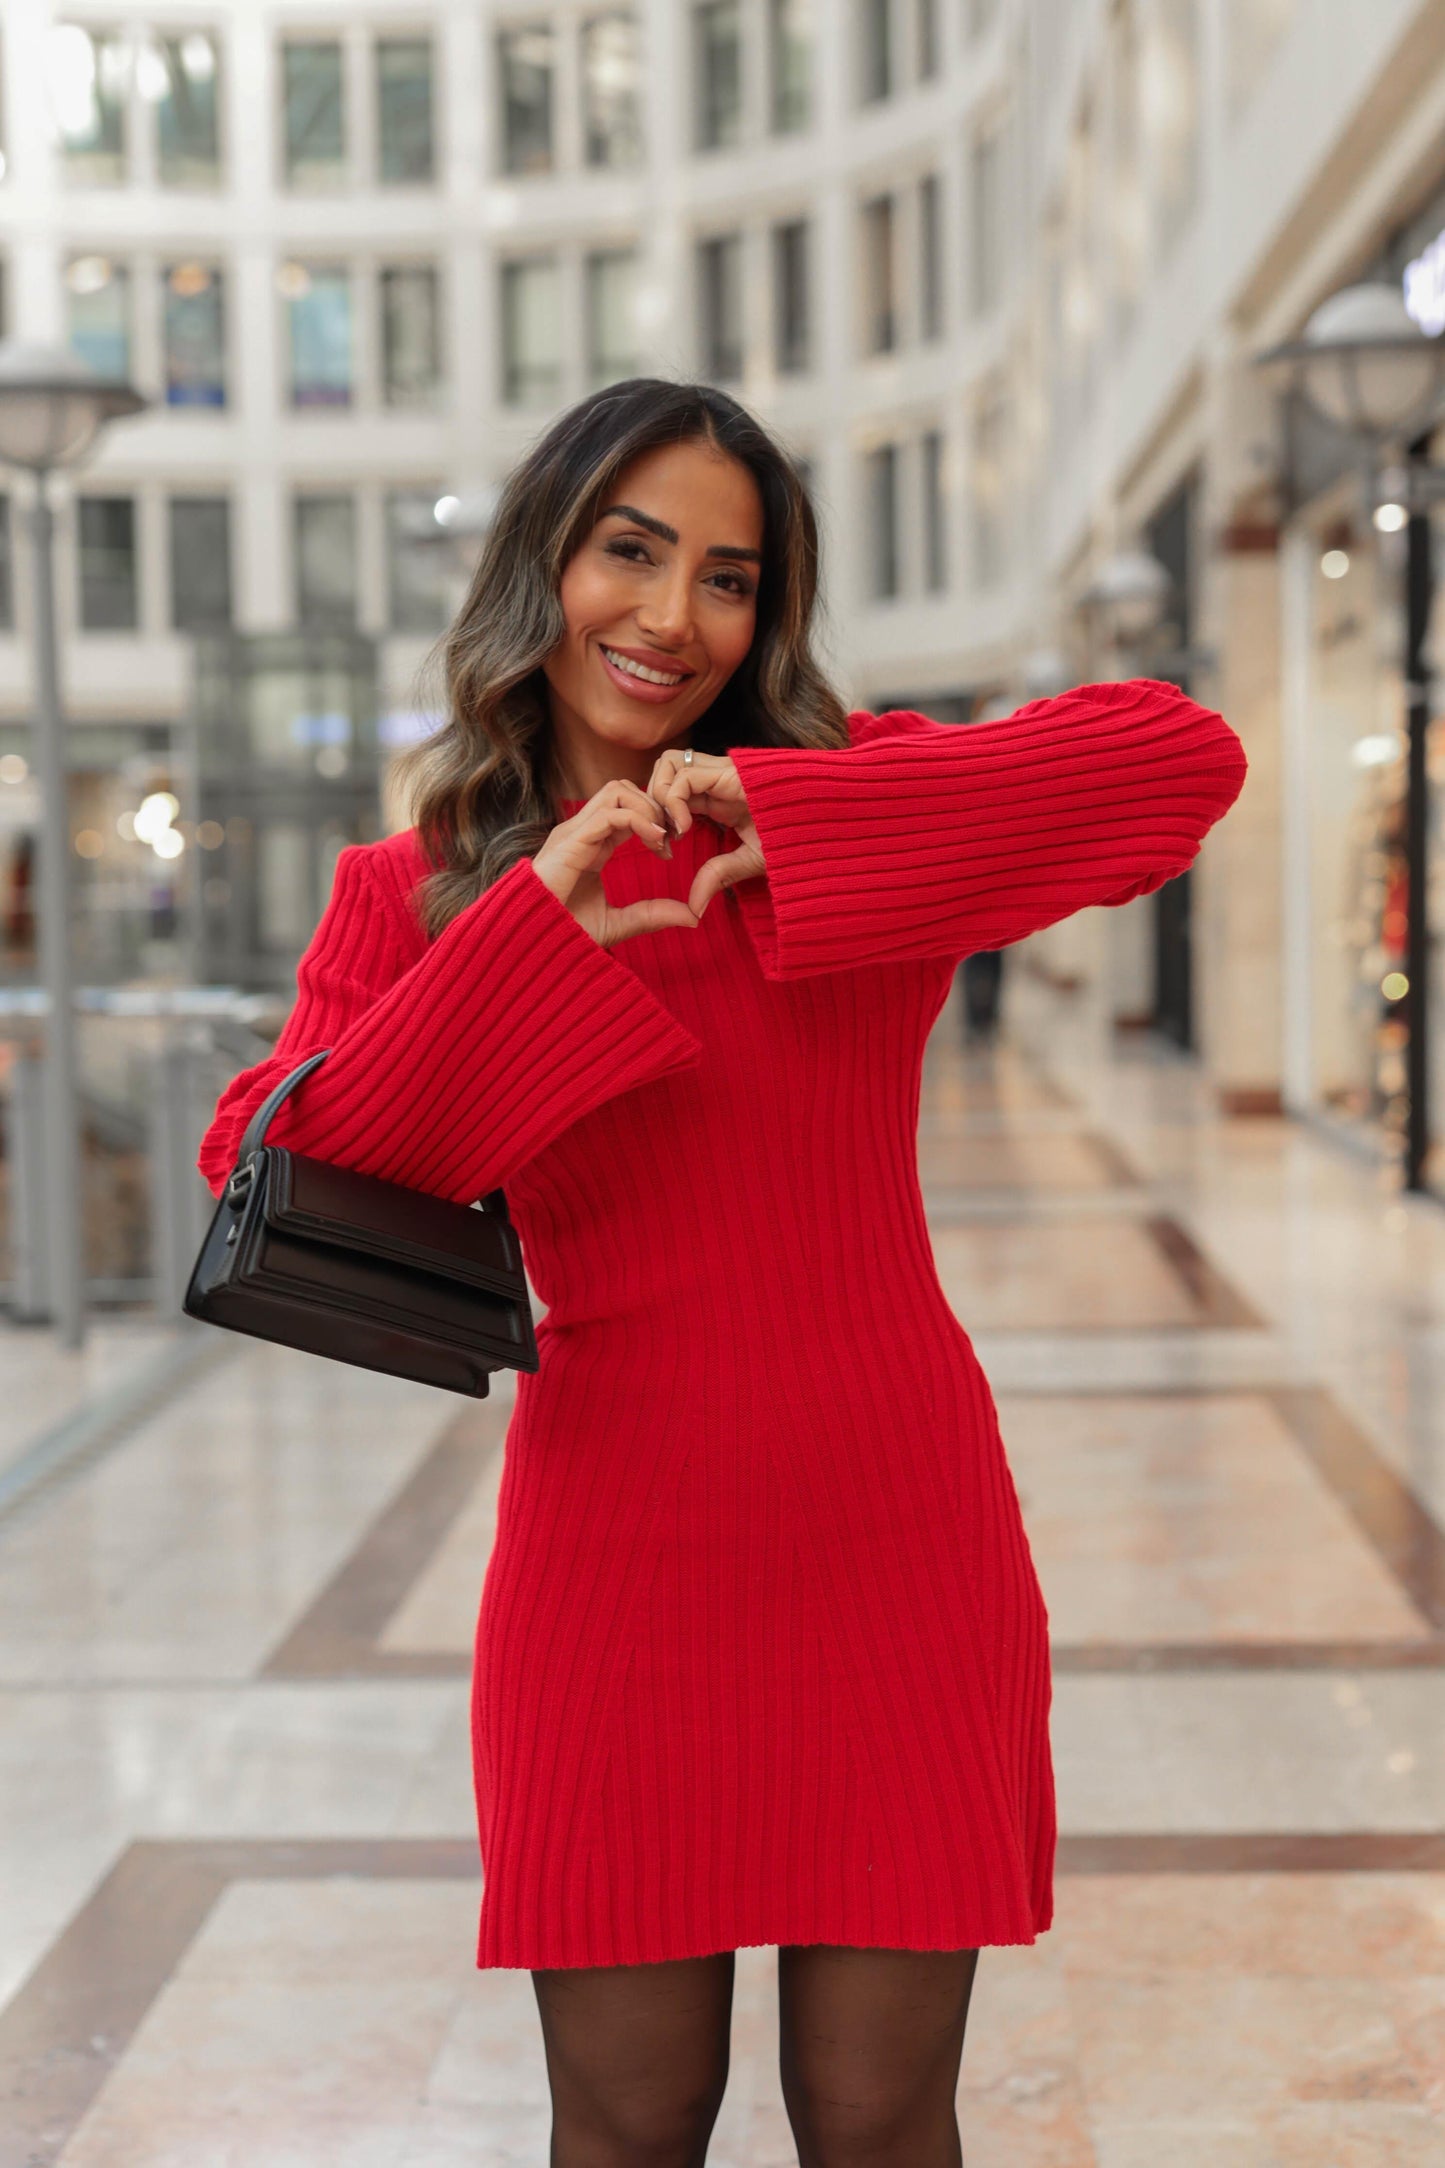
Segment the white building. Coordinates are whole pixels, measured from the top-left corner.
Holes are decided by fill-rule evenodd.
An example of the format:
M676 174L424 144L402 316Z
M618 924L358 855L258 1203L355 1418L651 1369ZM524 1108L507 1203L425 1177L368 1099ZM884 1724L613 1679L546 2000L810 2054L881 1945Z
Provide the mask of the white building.
M1041 952L1055 971L1091 974L1118 1015L1155 1014L1201 1050L1234 1106L1270 1107L1286 1084L1296 1104L1347 1102L1360 1031L1339 1017L1338 956L1310 935L1312 905L1288 902L1281 837L1282 686L1305 712L1318 540L1349 519L1346 480L1326 506L1284 489L1279 397L1250 360L1424 220L1445 176L1445 10L1414 0L426 0L51 7L9 0L0 45L5 167L0 203L5 330L77 343L96 362L128 373L157 403L112 435L76 485L62 531L68 698L81 765L156 761L187 714L191 630L222 618L245 630L350 622L381 640L384 704L401 715L451 595L445 558L405 539L419 509L492 483L550 414L597 382L639 370L713 377L759 409L809 466L825 521L830 656L854 701L910 700L957 719L1023 696L1053 650L1077 678L1139 664L1104 647L1086 599L1102 562L1142 540L1174 571L1176 645L1191 650L1191 685L1242 728L1254 767L1249 791L1200 866L1190 930L1176 898L1073 927ZM0 737L24 755L25 642L0 630ZM1389 709L1374 644L1334 729L1347 777L1364 701ZM1292 872L1335 849L1345 806L1291 844ZM0 590L0 619L25 618L23 556ZM1355 559L1361 577L1379 554L1367 533Z

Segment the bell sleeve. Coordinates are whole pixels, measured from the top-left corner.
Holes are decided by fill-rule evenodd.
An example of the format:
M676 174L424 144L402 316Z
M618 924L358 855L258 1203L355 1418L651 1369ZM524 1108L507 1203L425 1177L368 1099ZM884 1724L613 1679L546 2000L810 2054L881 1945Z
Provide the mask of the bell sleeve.
M847 749L730 747L761 842L767 869L734 889L764 976L774 981L905 959L950 958L1007 946L1089 905L1118 904L1152 892L1191 865L1208 830L1236 800L1247 770L1243 747L1228 723L1169 684L1139 680L1089 686L1027 705L1003 721L947 725L910 711L852 715Z
M331 1054L276 1111L267 1138L292 1150L467 1204L498 1185L582 1115L618 1093L699 1061L702 1047L631 971L595 941L523 857L428 944L390 868L377 865L377 846L349 845L339 854L330 901L297 970L297 998L271 1056L238 1075L223 1092L199 1150L198 1165L214 1195L220 1195L250 1116L282 1077L323 1047Z

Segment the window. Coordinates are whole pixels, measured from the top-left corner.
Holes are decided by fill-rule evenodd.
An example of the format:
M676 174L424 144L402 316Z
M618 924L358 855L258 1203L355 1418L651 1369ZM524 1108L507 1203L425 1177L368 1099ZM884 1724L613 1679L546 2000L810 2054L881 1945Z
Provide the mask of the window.
M102 256L79 256L69 264L66 275L69 346L74 354L102 377L125 381L130 375L130 322L129 277L126 268Z
M169 501L169 542L172 627L178 631L188 632L228 627L232 620L230 508L226 497L177 496Z
M892 0L858 0L859 8L858 26L861 102L870 103L888 98L892 92L893 79L891 31Z
M67 174L72 179L101 184L123 183L126 163L125 106L128 73L126 43L119 31L93 31L69 22L51 28L46 54L49 97L57 125Z
M301 188L336 186L346 179L342 47L338 41L285 42L283 49L285 176L291 186Z
M1292 26L1299 9L1299 0L1226 0L1225 29L1228 104L1231 114L1236 114L1247 102Z
M947 586L947 551L944 458L944 438L941 431L931 429L922 436L920 448L921 467L925 587L932 593L943 592Z
M432 42L425 38L381 38L375 48L379 179L384 183L426 183L432 181L434 169L432 71Z
M155 37L146 64L153 72L156 97L157 159L161 185L181 187L214 186L221 176L218 109L219 47L215 35L200 29Z
M971 199L970 238L971 242L970 295L974 316L986 316L1001 300L1003 267L1002 122L997 116L975 130L970 163Z
M84 630L134 630L138 624L135 503L131 497L83 496L77 499L80 585L80 624Z
M432 265L385 266L380 273L380 293L383 396L387 407L423 409L434 406L441 378L438 276Z
M937 76L940 66L940 29L938 0L915 0L915 48L917 72L920 81L928 81Z
M13 564L14 545L13 541L11 500L9 494L0 494L0 629L12 631L15 626Z
M517 174L546 173L553 168L553 89L555 62L555 37L546 23L501 30L497 46L502 115L503 168Z
M931 172L920 181L918 195L919 299L920 336L927 341L939 339L943 332L942 202L940 177Z
M587 348L590 384L593 388L638 374L635 306L637 258L633 249L596 252L586 259Z
M742 76L741 11L737 0L703 0L694 13L694 43L696 144L702 150L735 146L740 142L742 130Z
M642 156L639 92L641 68L639 24L631 13L616 11L589 18L582 26L582 73L585 162L591 167L622 168L637 164Z
M698 277L703 375L717 382L737 381L743 374L742 269L741 236L735 233L707 238L698 246Z
M288 308L290 360L290 402L293 408L348 408L352 402L352 311L350 274L344 266L326 267L290 263L282 267L281 281Z
M193 261L168 266L164 274L164 332L166 399L168 405L220 407L227 405L223 287L221 271Z
M558 262L548 255L510 260L501 269L501 301L503 396L507 405L544 406L559 400L562 392L561 296Z
M862 214L862 261L864 316L863 336L866 353L892 352L897 342L893 199L885 194L864 204Z
M388 626L395 632L433 634L444 626L448 615L444 553L435 543L421 538L437 534L433 508L438 492L410 490L392 492L386 497L385 518L387 564Z
M874 599L883 600L896 597L899 592L898 454L896 445L886 444L874 448L866 457L867 499L871 553L871 590Z
M350 494L303 494L294 500L296 612L299 623L319 627L351 627L355 624L357 583L355 504Z
M984 394L974 415L971 504L973 516L973 551L975 584L981 589L992 587L1002 579L1006 566L1005 473L1007 416L1001 387L994 386Z
M1150 137L1151 198L1160 246L1166 250L1189 220L1197 200L1201 141L1200 72L1198 0L1158 0L1144 20L1146 40L1143 56L1145 94L1142 108Z
M769 12L772 128L777 133L797 132L808 127L811 115L812 0L770 0Z
M809 231L807 221L799 219L773 227L774 365L779 373L804 373L810 366L810 320Z

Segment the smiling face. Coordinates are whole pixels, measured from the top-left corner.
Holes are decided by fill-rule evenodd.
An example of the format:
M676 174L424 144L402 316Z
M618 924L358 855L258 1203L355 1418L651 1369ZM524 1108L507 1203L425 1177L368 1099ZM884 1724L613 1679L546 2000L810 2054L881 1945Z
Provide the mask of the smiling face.
M764 521L761 493L747 467L703 442L687 441L655 448L627 465L609 490L602 514L564 569L559 592L567 630L544 664L558 764L568 795L589 796L611 778L629 779L645 787L658 753L687 742L691 726L711 705L747 654L755 631Z

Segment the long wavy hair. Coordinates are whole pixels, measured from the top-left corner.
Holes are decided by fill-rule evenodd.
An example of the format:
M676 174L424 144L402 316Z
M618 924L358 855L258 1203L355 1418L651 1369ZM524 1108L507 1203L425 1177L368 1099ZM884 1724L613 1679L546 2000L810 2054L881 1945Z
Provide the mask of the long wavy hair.
M624 467L654 447L702 441L748 468L762 497L764 532L755 635L746 657L690 734L698 750L719 754L743 744L829 748L847 744L846 708L814 658L811 641L818 587L818 527L807 489L790 459L759 422L729 395L711 386L640 377L609 385L575 405L550 426L509 475L462 607L440 644L448 719L434 735L399 756L395 775L432 869L415 893L419 916L432 937L519 859L538 850L560 816L544 661L566 633L559 591L564 569L591 531Z

